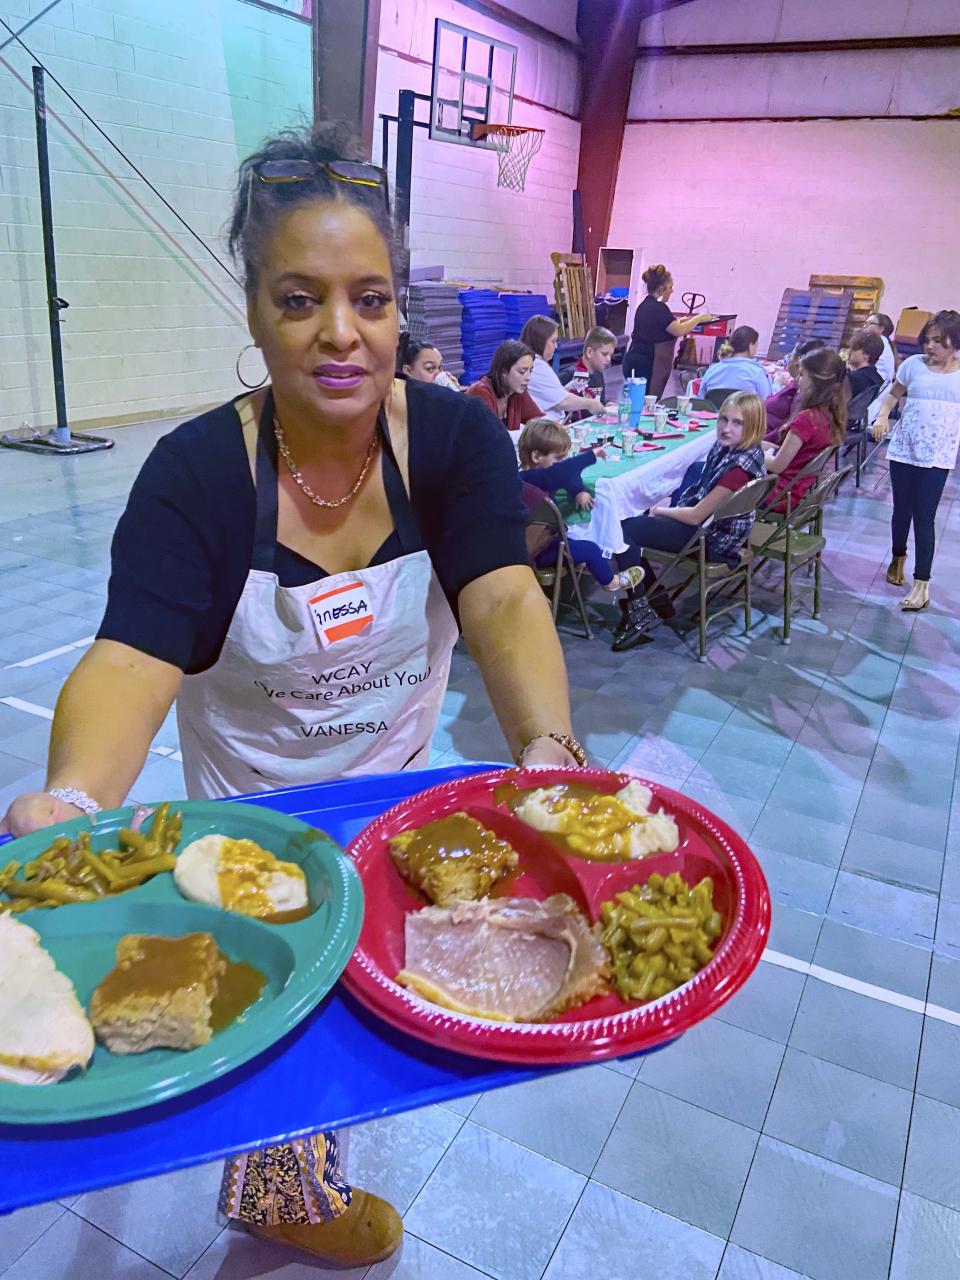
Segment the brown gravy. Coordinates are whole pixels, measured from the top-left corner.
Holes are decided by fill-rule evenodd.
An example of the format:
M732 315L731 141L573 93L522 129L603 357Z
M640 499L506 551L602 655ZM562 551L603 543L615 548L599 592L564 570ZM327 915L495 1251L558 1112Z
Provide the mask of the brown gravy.
M476 856L499 858L510 848L496 835L465 814L453 814L428 823L416 831L403 833L402 856L413 874L424 873L438 862Z
M98 986L96 995L99 1001L114 1004L130 998L165 997L176 991L199 987L211 995L211 1026L214 1032L224 1029L258 998L266 986L266 977L247 963L230 961L218 948L212 934L195 933L179 937L139 936L135 949L126 955ZM220 974L222 964L227 966Z
M266 978L259 970L244 962L227 961L227 971L220 977L211 1007L211 1027L215 1033L227 1027L258 999L266 985Z

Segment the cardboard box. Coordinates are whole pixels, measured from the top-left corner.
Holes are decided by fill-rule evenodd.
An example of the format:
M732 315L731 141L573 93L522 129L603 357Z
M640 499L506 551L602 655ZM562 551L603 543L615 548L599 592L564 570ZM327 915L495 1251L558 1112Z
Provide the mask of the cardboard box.
M895 331L895 340L916 343L925 324L933 317L933 313L914 307L902 309Z

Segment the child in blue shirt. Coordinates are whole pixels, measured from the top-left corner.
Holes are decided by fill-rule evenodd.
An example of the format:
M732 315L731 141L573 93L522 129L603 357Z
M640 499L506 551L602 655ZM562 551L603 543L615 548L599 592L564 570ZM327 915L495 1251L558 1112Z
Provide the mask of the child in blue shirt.
M519 439L518 445L525 500L530 507L535 505L533 499L535 491L552 497L561 489L565 490L581 510L589 510L595 504L583 481L582 473L603 454L591 449L569 457L570 440L566 431L553 420L538 417L526 425ZM600 585L611 592L634 587L642 578L642 568L633 567L618 573L597 544L584 539L572 538L569 543L574 563L585 566ZM557 540L553 539L548 545L537 552L534 562L540 567L552 566L556 561Z

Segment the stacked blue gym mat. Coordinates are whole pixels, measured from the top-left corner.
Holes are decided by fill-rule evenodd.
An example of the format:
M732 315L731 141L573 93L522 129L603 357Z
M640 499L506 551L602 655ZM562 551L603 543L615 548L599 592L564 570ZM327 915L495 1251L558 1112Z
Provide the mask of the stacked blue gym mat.
M549 315L551 310L545 295L522 293L500 293L505 308L507 324L507 338L518 339L527 320L536 315Z
M488 372L494 351L507 335L506 311L501 296L497 292L487 289L462 289L459 296L462 307L462 341L465 384L470 385Z
M458 287L441 281L425 279L411 283L408 290L407 317L411 337L421 341L430 341L440 350L445 370L461 381L464 373L463 354L461 346L462 312Z

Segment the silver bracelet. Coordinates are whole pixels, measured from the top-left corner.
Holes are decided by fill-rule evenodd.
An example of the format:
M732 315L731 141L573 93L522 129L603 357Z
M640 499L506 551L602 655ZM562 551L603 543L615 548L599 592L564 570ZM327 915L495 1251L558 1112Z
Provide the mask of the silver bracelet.
M102 806L84 791L71 787L64 788L56 787L49 790L48 794L67 803L81 810L85 815L92 817L101 811Z

